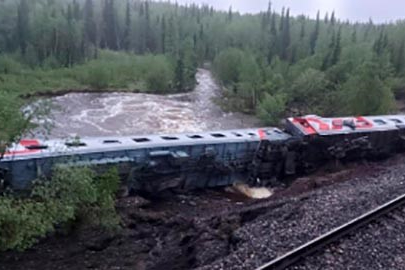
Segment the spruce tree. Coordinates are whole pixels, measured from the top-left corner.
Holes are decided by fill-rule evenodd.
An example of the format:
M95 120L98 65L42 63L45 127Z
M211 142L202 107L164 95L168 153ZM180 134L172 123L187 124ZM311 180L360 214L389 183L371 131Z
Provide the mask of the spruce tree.
M339 60L341 52L341 37L342 27L339 27L338 33L336 38L332 54L331 59L331 66L336 65Z
M86 42L96 46L97 27L95 22L94 19L94 7L93 0L86 0L84 10L84 38Z
M118 26L116 21L115 6L115 1L113 0L105 0L103 10L104 32L104 38L103 36L105 46L110 49L113 50L118 50L119 48L118 41L117 28Z
M126 51L129 51L131 46L131 39L130 41L131 35L130 37L131 31L131 9L129 0L127 0L126 10L125 21L124 40L124 47Z
M20 49L22 55L26 55L27 46L29 38L29 11L28 0L21 0L18 6L17 15L17 37Z
M320 13L319 10L317 14L315 28L312 34L311 33L310 44L310 53L312 56L315 52L317 42L319 34L320 28Z
M230 6L228 12L227 20L228 22L232 22L233 16L232 6Z
M178 57L180 58L177 60L175 72L175 80L176 88L178 91L182 91L184 88L185 83L184 74L184 63L182 57Z
M290 35L290 11L288 8L285 17L284 24L282 32L282 43L281 48L282 52L281 57L283 60L289 60L288 52L290 45L291 38Z
M284 6L282 9L280 21L279 30L281 33L283 32L284 24L285 8Z
M405 64L405 40L403 37L400 44L400 45L396 54L396 58L394 59L395 67L397 74L402 74L404 70Z
M335 13L335 11L333 11L331 15L330 23L332 25L330 26L334 26L336 22Z
M351 36L351 42L355 44L356 42L357 44L357 29L355 26Z
M166 27L166 18L164 14L161 21L161 46L163 55L165 52L166 54L166 30L167 32Z

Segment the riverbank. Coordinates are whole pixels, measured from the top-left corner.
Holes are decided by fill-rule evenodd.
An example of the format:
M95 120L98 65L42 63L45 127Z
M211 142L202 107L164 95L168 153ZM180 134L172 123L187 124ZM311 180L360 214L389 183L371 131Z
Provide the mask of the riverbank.
M89 92L136 92L160 94L165 94L190 91L194 85L194 80L188 80L181 85L177 85L175 74L176 65L173 59L164 55L145 55L141 56L122 52L100 51L98 58L90 60L82 64L75 65L70 67L62 67L50 64L41 67L33 68L21 63L16 59L10 56L5 55L0 57L0 91L11 93L24 98L41 97L50 97L74 92L78 93Z

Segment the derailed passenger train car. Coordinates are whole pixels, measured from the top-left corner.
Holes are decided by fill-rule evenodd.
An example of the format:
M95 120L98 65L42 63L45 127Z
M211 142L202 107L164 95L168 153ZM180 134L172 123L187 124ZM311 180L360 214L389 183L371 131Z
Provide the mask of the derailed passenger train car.
M117 166L123 179L132 189L141 191L156 192L170 188L182 188L187 189L225 186L230 185L238 181L246 182L249 177L251 164L253 159L262 140L270 141L274 145L283 145L290 135L274 128L252 129L215 132L167 135L97 138L87 138L69 141L59 140L40 141L36 140L24 140L10 148L0 163L0 169L3 180L7 185L19 190L29 188L33 180L42 177L51 177L52 170L56 165L63 166L91 166L97 170L112 166Z
M295 118L288 118L285 130L293 136L302 138L299 153L301 166L312 168L316 168L325 162L332 160L344 160L373 159L382 158L397 152L404 150L405 128L405 116L401 115L362 117L323 118L313 115Z
M0 162L0 180L4 185L17 190L29 189L34 179L41 178L51 179L54 166L90 166L97 170L103 170L112 166L117 167L125 184L135 191L157 192L173 188L189 189L226 186L238 182L250 184L273 185L282 183L286 176L306 173L331 160L348 160L383 157L404 149L405 115L392 116L325 118L314 116L286 119L285 131L274 128L250 129L216 132L191 133L187 134L97 138L88 138L72 140L23 140L9 149Z

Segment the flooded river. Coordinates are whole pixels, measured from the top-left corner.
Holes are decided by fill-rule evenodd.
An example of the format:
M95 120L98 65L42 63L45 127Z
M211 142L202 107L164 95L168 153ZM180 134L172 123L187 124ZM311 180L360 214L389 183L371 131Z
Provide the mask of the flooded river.
M198 83L194 91L184 94L168 95L164 96L134 93L72 93L50 99L57 109L51 111L51 117L54 126L49 137L90 136L135 135L140 135L162 133L177 133L252 127L258 126L259 122L253 117L237 113L225 113L212 101L219 97L220 90L211 73L205 69L199 69L196 78Z

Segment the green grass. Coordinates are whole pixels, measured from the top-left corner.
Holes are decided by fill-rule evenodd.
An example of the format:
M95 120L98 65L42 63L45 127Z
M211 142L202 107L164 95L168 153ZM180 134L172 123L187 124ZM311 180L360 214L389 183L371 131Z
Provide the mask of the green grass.
M130 91L156 93L166 93L173 92L173 65L168 57L161 55L150 55L140 56L119 52L101 51L98 58L70 68L60 68L52 69L44 67L40 68L32 69L20 63L16 60L9 56L0 56L0 91L16 93L20 95L34 94L38 92L45 93L57 93L58 91L75 90L116 91Z

